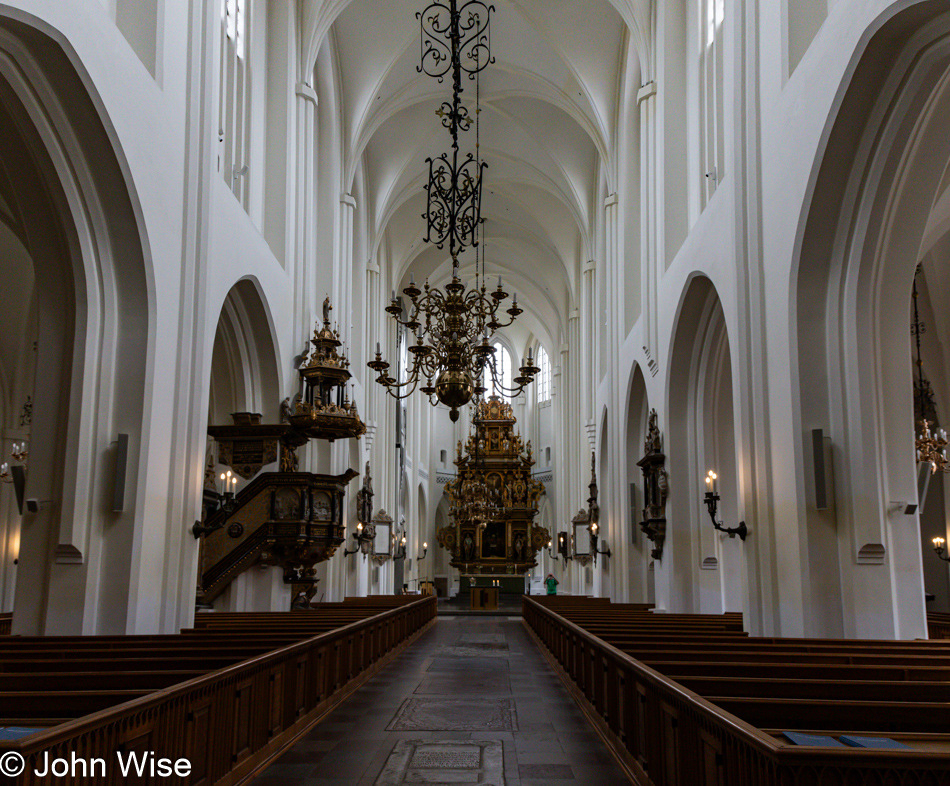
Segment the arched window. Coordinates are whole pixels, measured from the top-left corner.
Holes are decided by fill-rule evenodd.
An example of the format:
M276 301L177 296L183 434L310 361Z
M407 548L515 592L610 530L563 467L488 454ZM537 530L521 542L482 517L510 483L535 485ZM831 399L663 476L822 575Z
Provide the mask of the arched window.
M221 0L222 5L221 14L222 34L219 109L219 169L223 178L243 206L247 209L248 139L250 92L247 59L247 24L249 0Z
M512 368L510 355L508 351L501 343L496 341L493 345L495 349L494 357L495 379L506 388L512 387ZM496 388L493 381L490 365L486 364L483 379L483 385L486 389L486 397L494 394L507 398L505 391Z
M540 370L536 378L537 396L538 403L543 403L550 400L551 396L551 367L549 357L543 346L538 345L537 352L537 359L536 364Z
M699 30L700 35L699 72L700 127L699 148L704 183L701 192L703 209L724 177L724 72L723 29L725 0L699 0L700 15Z

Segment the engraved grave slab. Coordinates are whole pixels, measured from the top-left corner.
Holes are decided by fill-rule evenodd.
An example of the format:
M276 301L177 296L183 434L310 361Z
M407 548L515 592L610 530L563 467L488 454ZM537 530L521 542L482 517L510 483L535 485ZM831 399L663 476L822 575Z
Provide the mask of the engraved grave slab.
M480 642L464 643L439 646L433 655L437 657L472 657L507 658L521 653L514 653L509 650L507 643L501 642Z
M454 670L448 673L443 672L427 674L414 692L420 694L465 695L481 695L497 693L511 694L511 685L507 672L499 673L495 671L490 672Z
M479 657L459 657L456 652L455 658L444 652L433 654L428 670L432 671L445 670L486 671L509 670L509 663L507 658Z
M518 729L514 699L435 699L411 698L404 701L386 730L393 731L513 731Z
M465 783L486 786L504 786L503 753L503 743L496 740L478 740L440 741L428 739L418 740L405 739L397 742L374 786L402 786L406 784L428 784L432 785Z

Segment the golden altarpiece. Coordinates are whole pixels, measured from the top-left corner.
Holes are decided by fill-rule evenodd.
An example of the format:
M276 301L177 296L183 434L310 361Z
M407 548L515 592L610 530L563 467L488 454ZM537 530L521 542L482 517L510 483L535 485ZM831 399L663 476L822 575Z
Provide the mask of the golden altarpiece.
M533 461L530 441L526 445L515 431L516 419L509 404L493 396L476 404L473 429L464 448L459 441L456 461L457 477L446 486L451 523L437 532L437 542L451 554L451 564L466 577L515 576L521 577L537 565L537 553L548 545L550 538L548 531L534 522L541 497L545 492L544 485L531 476Z

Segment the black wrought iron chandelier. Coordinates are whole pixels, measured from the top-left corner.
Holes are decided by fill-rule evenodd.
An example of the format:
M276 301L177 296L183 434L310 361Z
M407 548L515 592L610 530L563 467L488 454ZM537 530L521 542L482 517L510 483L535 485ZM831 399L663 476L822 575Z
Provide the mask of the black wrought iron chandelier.
M447 242L452 262L452 278L443 291L424 284L420 291L412 277L403 292L410 302L403 320L403 307L394 291L387 312L416 338L407 348L412 357L403 382L391 376L377 343L376 358L367 365L377 373L377 380L395 398L406 398L418 388L433 404L440 402L449 407L451 421L458 421L460 407L487 390L482 383L489 371L493 388L510 396L519 393L539 371L530 352L512 386L504 386L490 339L498 329L511 325L522 311L518 306L516 292L505 317L498 313L507 297L499 275L497 287L489 293L485 277L483 251L479 270L478 232L484 233L481 211L482 176L487 164L480 160L479 127L479 73L494 61L490 47L490 19L494 7L477 0L470 0L459 7L456 0L433 2L417 15L421 25L421 62L416 70L442 82L449 73L452 79L452 99L443 103L437 113L452 139L451 152L426 160L430 170L425 188L427 196L425 240L443 249ZM476 274L474 286L467 290L459 275L458 257L468 246L476 250ZM474 116L462 102L462 72L475 82L476 92ZM475 153L459 154L459 134L475 126Z

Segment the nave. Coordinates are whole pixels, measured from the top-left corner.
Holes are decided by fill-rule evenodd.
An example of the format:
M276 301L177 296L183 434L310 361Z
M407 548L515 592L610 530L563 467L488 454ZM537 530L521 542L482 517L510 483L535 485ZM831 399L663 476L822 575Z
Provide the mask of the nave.
M436 623L413 644L337 708L253 782L257 786L394 786L405 783L477 783L513 786L611 786L630 782L530 637L519 617L439 617Z

